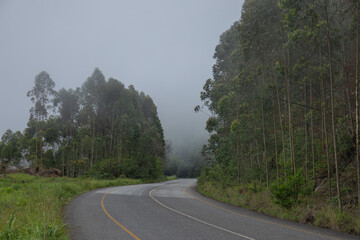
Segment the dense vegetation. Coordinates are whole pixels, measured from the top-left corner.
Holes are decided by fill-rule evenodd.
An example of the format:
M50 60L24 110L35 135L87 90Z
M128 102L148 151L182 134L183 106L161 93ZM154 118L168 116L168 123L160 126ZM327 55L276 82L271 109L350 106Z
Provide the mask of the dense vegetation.
M163 175L165 143L162 126L157 114L157 110L151 98L142 92L138 93L131 84L127 89L117 80L110 77L107 81L99 69L95 69L91 76L84 82L81 88L55 91L55 83L45 71L39 73L35 78L34 86L27 95L33 103L27 127L23 132L7 130L0 140L0 162L3 168L9 165L19 165L28 163L38 168L55 168L62 169L63 175L75 177L85 174L96 177L117 177L123 175L134 178L157 179Z
M318 209L305 200L307 196L312 196L332 209L337 208L338 213L350 212L348 232L354 232L354 226L358 224L360 193L359 142L359 1L345 0L341 1L335 0L246 0L243 6L241 19L233 24L230 29L222 34L214 55L213 78L207 80L201 93L201 99L212 114L208 120L206 128L210 134L209 143L202 149L207 162L199 182L204 193L209 183L224 190L238 186L234 192L237 197L239 193L271 192L273 201L284 209L295 209L303 200L305 208L312 209L314 215ZM321 226L331 227L329 221ZM313 223L317 220L312 216L309 221ZM227 192L222 192L219 196L225 197ZM194 110L199 111L203 107L197 106ZM360 227L355 231L360 232Z

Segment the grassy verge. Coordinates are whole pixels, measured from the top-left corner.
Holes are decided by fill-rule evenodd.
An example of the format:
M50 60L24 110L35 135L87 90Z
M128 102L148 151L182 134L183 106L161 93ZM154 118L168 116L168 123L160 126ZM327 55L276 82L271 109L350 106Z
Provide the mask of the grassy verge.
M177 176L175 175L171 175L173 176L166 176L166 180L169 181L178 179L177 178Z
M197 188L200 193L211 198L234 205L263 213L278 218L285 219L297 222L311 224L317 226L347 233L360 235L360 209L345 209L341 212L337 210L336 201L327 201L318 196L309 196L299 199L298 203L290 208L289 209L283 208L274 203L271 192L267 191L264 187L260 186L255 190L245 186L237 186L225 187L218 183L203 181L199 181Z
M111 180L81 179L82 178L75 179L63 177L61 178L47 178L39 177L23 174L11 174L4 178L0 178L0 239L44 239L48 240L55 239L69 239L64 225L62 208L66 204L74 197L80 194L93 189L115 186L137 184L148 182L147 181L122 178ZM166 179L173 180L174 176Z

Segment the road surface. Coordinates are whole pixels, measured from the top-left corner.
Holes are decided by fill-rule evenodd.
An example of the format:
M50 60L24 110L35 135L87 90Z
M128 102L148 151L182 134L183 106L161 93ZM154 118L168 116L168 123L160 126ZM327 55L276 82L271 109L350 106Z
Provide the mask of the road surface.
M237 239L258 240L277 239L275 240L289 239L293 240L300 239L318 240L333 239L360 239L360 238L306 225L294 223L269 217L255 212L216 201L205 197L195 191L196 179L181 179L179 180L160 183L115 187L96 190L83 194L71 201L65 210L65 219L68 224L71 238L75 240L87 240L98 239L102 240L119 239L126 240L143 239L164 240L193 239L215 240Z

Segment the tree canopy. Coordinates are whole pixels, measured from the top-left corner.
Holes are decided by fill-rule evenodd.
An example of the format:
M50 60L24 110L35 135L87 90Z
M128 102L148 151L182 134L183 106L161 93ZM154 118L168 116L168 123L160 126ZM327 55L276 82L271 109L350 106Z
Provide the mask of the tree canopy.
M304 182L313 186L313 191L322 191L330 197L336 197L340 210L344 202L358 202L360 198L359 141L358 83L359 73L359 1L307 0L302 1L288 0L246 0L243 6L241 18L220 36L220 43L215 47L213 77L205 82L200 98L212 114L207 123L206 128L210 134L209 142L203 149L204 155L208 161L208 167L204 169L203 174L207 179L230 185L253 182L263 182L269 189L271 185L278 186L279 182L290 182L294 177L303 178ZM202 109L198 105L195 110Z
M2 163L17 165L22 160L27 161L34 166L61 169L64 175L71 176L89 175L97 177L117 177L121 175L137 178L157 178L162 177L165 153L165 144L162 126L157 113L157 109L151 97L141 92L136 91L132 85L127 88L119 81L113 78L106 79L97 67L89 78L85 81L81 87L74 89L62 89L55 91L55 83L45 71L38 74L35 78L34 88L27 93L34 105L30 110L30 117L26 128L23 133L19 132L14 133L9 129L3 136L0 143L0 158Z

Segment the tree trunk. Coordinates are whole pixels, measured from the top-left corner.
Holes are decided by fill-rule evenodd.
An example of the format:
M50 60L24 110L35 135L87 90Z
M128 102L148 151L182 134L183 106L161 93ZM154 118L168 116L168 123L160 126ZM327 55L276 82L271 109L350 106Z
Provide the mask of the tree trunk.
M329 185L329 197L333 196L332 195L331 180L330 159L329 152L329 150L328 136L327 131L326 111L326 110L325 106L324 108L323 119L322 118L324 130L324 145L325 143L324 150L326 155L327 165L327 174Z
M282 117L281 106L280 101L280 97L277 80L275 77L274 80L276 89L277 101L278 109L278 113L279 119L280 129L282 141L283 158L284 170L284 174L286 180L286 156L285 139L283 126Z
M40 166L43 167L42 152L43 147L42 144L43 146L42 137L43 136L39 135L40 140L39 147L40 161Z
M119 149L118 160L119 164L121 164L122 158L122 138L120 134L119 139Z
M236 149L237 155L236 153L237 157L236 155L237 161L237 172L238 184L240 184L241 180L240 182L241 173L240 175L241 169L240 153L240 144L238 143L236 143Z
M343 102L344 104L343 108L344 112L344 119L347 119L349 125L352 133L354 132L351 110L351 106L349 98L349 89L350 88L346 87L344 89L344 98ZM343 78L344 83L348 77L347 72L345 68L346 64L346 52L344 38L341 38L340 43L341 63L343 70L342 68ZM339 28L340 34L342 36L344 36L345 33L342 30L341 24ZM350 113L347 113L347 109L349 112ZM350 116L350 119L347 117Z
M38 128L38 123L36 122L35 126L36 130L35 128L36 136L35 141L36 145L35 154L36 158L36 162L37 166L39 164L38 161L38 135L39 137Z
M307 105L308 107L307 98L307 88L306 83L304 88L305 90L305 116L304 121L305 139L305 167L304 165L305 171L305 179L307 183L308 181L308 130L307 115L308 110Z
M337 189L338 205L339 210L342 210L341 199L340 187L339 182L339 173L338 164L337 153L336 132L335 114L334 99L333 79L332 60L331 38L331 37L329 21L328 16L328 1L326 1L326 6L325 10L326 14L327 34L326 32L327 38L328 51L329 69L330 86L331 108L332 130L334 154L334 156L336 175L336 185Z
M359 6L359 2L357 2L357 12L356 16L357 20L356 21L356 54L356 76L355 74L356 88L355 93L357 94L355 95L356 101L356 149L356 155L357 171L357 175L358 195L358 205L360 205L360 170L359 149L359 39L359 13L360 9Z
M326 112L326 106L325 89L325 85L324 78L322 75L322 69L320 73L321 83L321 91L322 99L321 104L322 116L323 136L323 148L326 155L327 167L327 175L329 187L329 197L332 197L331 180L330 161L328 143L327 129ZM322 67L322 61L321 46L319 49L319 62L321 69Z
M95 135L95 123L93 123L92 135L91 150L90 166L90 169L92 169L93 165L94 155L94 151Z
M295 173L296 169L295 159L294 146L293 128L292 121L291 105L290 90L290 84L288 76L287 63L288 65L285 52L285 50L283 47L283 57L284 65L285 79L286 87L287 101L289 128L290 151L292 167L292 172Z
M255 138L256 148L257 163L259 170L259 174L258 178L259 176L259 180L260 184L262 182L261 173L261 169L259 155L259 145L256 139Z
M64 176L65 167L64 164L64 147L62 150L62 176Z
M275 102L274 97L275 99L274 92L273 90L272 92L273 96L272 99L273 117L273 124L274 138L275 150L275 154L276 172L276 177L279 178L279 170L278 153L278 143L277 136L276 119Z
M55 142L53 142L52 147L54 161L54 165L56 169L58 167L57 164L56 157L55 146Z
M311 110L310 120L311 136L311 144L312 160L313 176L313 180L315 184L315 176L316 178L315 169L315 159L314 142L314 132L313 115L313 111ZM310 87L309 91L310 97L310 104L311 108L313 107L312 90L312 81L310 77L310 83L309 81Z
M250 157L250 168L251 178L251 182L253 182L256 180L252 178L253 174L253 145L252 143L248 144L250 145L250 154L251 152Z
M113 113L111 116L111 126L110 135L110 139L109 154L109 158L111 158L112 154L113 137L114 133L114 124Z
M263 94L263 80L262 78L261 85L261 102L262 110L261 108L262 114L262 120L263 138L263 162L265 163L266 179L267 188L269 188L269 176L268 169L267 156L266 139L265 125L264 120L265 116L264 115L264 111Z
M357 127L354 127L354 122L352 108L350 94L348 86L346 89L347 101L348 108L350 119L349 118L349 123L351 130L353 136L355 134L355 130L353 130Z

